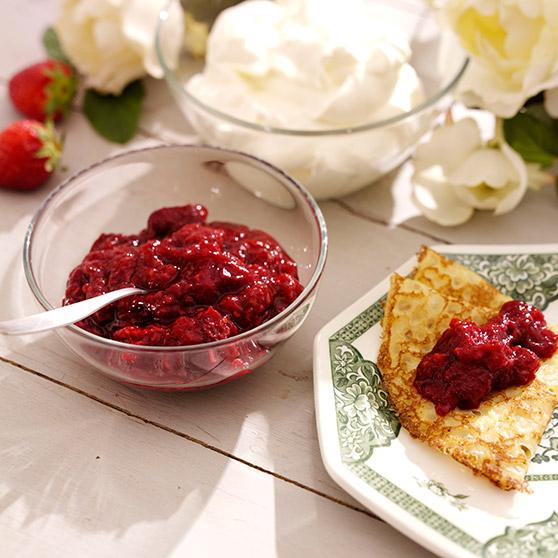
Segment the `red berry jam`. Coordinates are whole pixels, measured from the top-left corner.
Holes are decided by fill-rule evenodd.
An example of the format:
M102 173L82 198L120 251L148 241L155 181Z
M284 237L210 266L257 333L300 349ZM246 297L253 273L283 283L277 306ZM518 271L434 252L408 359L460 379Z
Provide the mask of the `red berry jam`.
M556 351L558 336L548 328L542 312L535 307L521 301L509 301L503 305L499 313L481 327L469 321L454 318L431 352L423 357L417 368L414 386L421 395L435 404L436 412L443 416L455 408L474 409L493 392L512 386L525 385L533 380L542 359L550 357Z
M139 345L174 346L198 344L224 339L256 327L279 313L295 300L303 289L299 281L296 264L273 237L264 232L233 223L217 222L207 223L207 210L201 204L159 209L150 215L146 228L136 235L103 234L96 240L90 251L69 276L64 304L69 304L121 288L135 286L153 291L144 295L132 296L116 302L77 324L81 328L106 338Z

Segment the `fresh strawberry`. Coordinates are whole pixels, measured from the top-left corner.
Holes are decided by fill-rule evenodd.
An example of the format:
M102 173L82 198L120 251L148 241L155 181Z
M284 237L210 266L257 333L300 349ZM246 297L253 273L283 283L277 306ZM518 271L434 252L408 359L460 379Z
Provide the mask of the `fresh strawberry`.
M68 109L76 91L76 81L73 68L68 64L55 60L47 60L28 67L13 76L9 83L9 92L13 103L19 111L28 117L36 120L45 121L48 117L58 121Z
M62 143L55 130L51 120L45 124L32 120L21 120L12 124L0 132L0 187L18 190L32 190L43 184L50 176L58 164L62 149Z

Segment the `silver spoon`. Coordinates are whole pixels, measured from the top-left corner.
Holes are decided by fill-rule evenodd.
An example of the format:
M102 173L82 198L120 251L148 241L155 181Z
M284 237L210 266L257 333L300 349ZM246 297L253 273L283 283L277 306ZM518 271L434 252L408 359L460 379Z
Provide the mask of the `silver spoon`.
M0 334L13 335L36 333L56 328L77 322L89 316L109 304L127 296L146 293L146 290L138 288L123 288L102 295L72 304L22 318L0 322Z

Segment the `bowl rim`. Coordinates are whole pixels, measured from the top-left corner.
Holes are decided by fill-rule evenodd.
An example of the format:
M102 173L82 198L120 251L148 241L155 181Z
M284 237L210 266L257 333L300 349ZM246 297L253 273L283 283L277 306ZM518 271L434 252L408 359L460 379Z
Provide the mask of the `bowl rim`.
M178 0L167 0L166 5L159 13L155 34L155 50L158 61L163 71L164 76L171 89L184 96L201 110L232 124L253 130L272 134L305 137L313 137L343 135L373 130L393 125L432 107L443 97L453 90L467 69L469 62L469 57L464 53L464 60L456 73L445 86L410 110L391 117L351 127L323 129L317 130L285 128L261 124L239 118L208 105L190 93L184 84L180 81L172 68L167 64L162 46L161 36L163 27L168 18L170 6Z
M279 178L285 187L298 192L310 210L319 236L320 249L315 268L307 284L299 295L283 311L256 327L236 335L220 340L192 345L169 346L139 345L108 339L87 331L73 324L63 327L91 341L121 349L146 352L194 352L207 349L222 347L254 336L265 331L285 318L306 301L315 289L323 272L327 257L329 241L325 219L317 202L304 186L281 169L262 159L240 151L201 144L160 144L126 151L109 156L74 173L50 192L33 215L25 234L23 250L23 263L25 276L34 296L45 310L55 309L46 298L40 288L33 269L31 250L37 225L52 202L56 198L79 178L108 163L147 151L164 151L169 149L202 150L232 154L255 162L267 172Z

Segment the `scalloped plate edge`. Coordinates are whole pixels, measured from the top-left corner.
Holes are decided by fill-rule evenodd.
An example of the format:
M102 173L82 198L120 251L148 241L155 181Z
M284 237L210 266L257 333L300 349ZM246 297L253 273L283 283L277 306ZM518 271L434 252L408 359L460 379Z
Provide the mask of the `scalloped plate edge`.
M317 429L322 459L328 473L334 481L364 506L398 530L422 546L439 555L448 558L470 558L477 555L445 537L378 492L354 473L341 461L331 371L329 364L329 349L328 342L331 335L372 304L388 291L390 274L383 280L322 327L315 337L313 351L314 389ZM430 246L440 253L480 254L535 254L558 253L558 244L477 245L471 244L462 245L451 244ZM408 274L416 264L416 256L413 256L391 273Z

